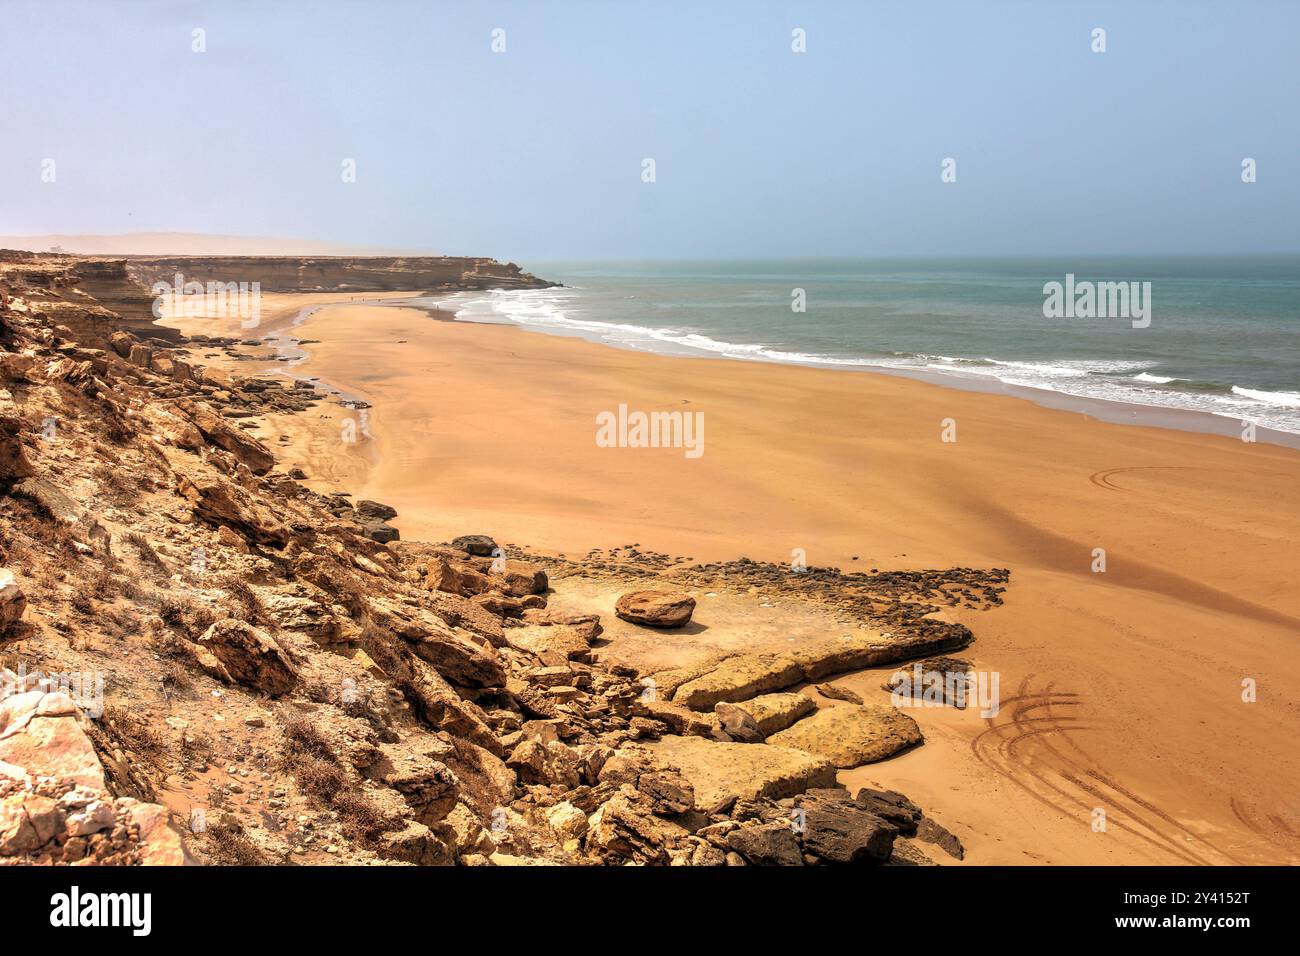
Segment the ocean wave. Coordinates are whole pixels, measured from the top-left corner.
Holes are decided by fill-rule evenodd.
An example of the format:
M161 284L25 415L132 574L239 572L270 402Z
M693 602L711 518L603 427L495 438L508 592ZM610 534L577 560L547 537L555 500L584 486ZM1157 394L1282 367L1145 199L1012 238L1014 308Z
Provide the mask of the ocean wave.
M1234 395L1238 395L1264 404L1289 408L1300 408L1300 393L1295 392L1271 391L1244 388L1234 385L1231 390Z
M1183 381L1185 380L1172 377L1160 376L1151 374L1146 372L1141 372L1133 376L1133 380L1153 384L1170 384L1177 381Z

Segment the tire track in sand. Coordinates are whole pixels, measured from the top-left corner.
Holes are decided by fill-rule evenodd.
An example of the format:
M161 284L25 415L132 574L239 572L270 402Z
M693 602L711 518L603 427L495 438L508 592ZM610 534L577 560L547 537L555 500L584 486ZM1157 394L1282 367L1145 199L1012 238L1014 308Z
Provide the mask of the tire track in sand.
M1032 798L1061 815L1088 820L1097 806L1107 809L1107 825L1131 834L1152 850L1188 864L1201 865L1233 860L1232 856L1190 830L1161 809L1111 780L1073 736L1078 733L1104 729L1082 724L1075 715L1060 713L1060 709L1083 704L1079 694L1055 691L1053 682L1037 693L1031 689L1032 674L1023 679L1014 696L1003 701L996 717L985 718L986 728L970 742L973 753L984 766L1020 787ZM1039 710L1047 710L1043 716L1029 716Z

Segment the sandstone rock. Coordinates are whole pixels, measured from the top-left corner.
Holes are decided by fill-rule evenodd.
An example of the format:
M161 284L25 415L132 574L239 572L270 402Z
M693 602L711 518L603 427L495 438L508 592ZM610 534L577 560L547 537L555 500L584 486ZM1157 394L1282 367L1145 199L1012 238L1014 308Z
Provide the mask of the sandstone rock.
M930 818L926 817L921 820L917 830L917 839L936 845L945 852L959 860L964 859L964 849L959 839L945 828Z
M252 687L271 696L277 696L289 692L297 682L297 669L279 645L263 632L242 621L228 618L213 623L199 640L199 646L210 652L220 663L232 682Z
M0 568L0 638L2 638L16 626L21 619L26 608L27 601L24 592L17 583L13 572L6 568Z
M923 737L914 719L887 705L874 704L858 705L844 704L825 708L770 737L770 743L823 756L840 768L850 768L883 759L920 742Z
M191 421L154 404L146 404L138 411L156 439L172 446L192 451L197 451L205 447L206 443L201 432Z
M85 729L88 725L70 697L65 693L44 691L38 688L12 694L0 700L0 765L40 768L41 774L58 779L66 779L99 792L105 788L104 772ZM7 671L0 671L0 686L15 686L17 676Z
M649 590L626 593L616 601L615 612L618 617L632 623L659 628L674 628L683 626L689 622L695 607L695 599L687 595Z
M0 481L14 481L27 478L34 474L34 469L27 456L20 437L23 430L22 420L15 415L0 415Z
M844 864L883 863L890 859L897 830L889 823L871 813L850 799L844 791L836 789L819 789L810 791L795 800L802 813L801 839L804 850L827 862Z
M798 842L789 825L778 822L773 822L738 828L727 835L727 846L744 857L747 862L757 865L803 866L803 859Z
M35 359L31 355L0 350L0 377L9 382L21 381L27 378L27 373L34 367Z
M426 588L467 597L483 593L492 589L492 582L487 576L467 566L451 562L443 558L434 558L425 567L424 584Z
M450 866L456 863L456 852L454 846L454 834L449 827L432 828L425 824L412 820L399 830L384 832L379 837L379 854L384 857L420 866Z
M752 716L745 710L738 706L719 701L714 707L714 711L718 718L722 730L734 741L742 743L761 743L765 737Z
M382 521L367 521L362 526L364 535L370 539L382 543L388 543L400 539L400 532L396 529Z
M719 725L717 715L697 712L677 703L651 698L640 697L632 706L630 713L635 716L644 716L663 723L675 734L710 737Z
M580 840L586 833L588 829L588 820L586 814L569 801L564 801L547 809L545 815L548 823L555 832L562 842L570 840Z
M209 471L196 471L180 475L177 490L190 504L197 516L215 525L227 524L247 538L261 544L282 547L289 542L291 531L270 512L259 504L245 490Z
M556 785L569 789L580 785L579 760L574 751L560 743L540 741L529 737L517 745L506 761L506 765L517 772L521 783L551 786Z
M385 522L398 516L398 512L390 506L368 499L362 499L356 502L355 509L358 516L362 518L381 522Z
M812 698L800 693L773 693L738 702L734 705L748 713L754 720L759 730L765 737L784 729L816 710L816 705Z
M521 598L526 596L543 594L549 588L549 580L545 570L536 565L519 561L507 560L501 574L489 573L488 580L493 587L509 596Z
M911 840L900 837L895 840L893 850L887 864L891 866L935 866L939 865L932 860Z
M43 512L58 523L68 525L76 524L82 515L75 502L50 482L42 478L30 477L16 484L11 490L11 494L30 500Z
M711 710L719 702L736 702L748 700L762 693L790 686L803 680L803 671L797 663L782 655L751 655L745 654L725 659L714 669L679 686L671 699L695 710Z
M906 836L915 835L923 815L922 810L902 794L892 791L863 788L855 796L855 803L894 826L900 833Z
M678 768L694 787L698 807L710 808L728 799L780 798L794 796L812 787L830 787L835 783L835 767L827 760L807 753L767 744L746 744L715 742L701 737L666 736L646 747L664 763Z
M368 617L371 623L403 639L419 657L430 664L447 680L464 687L502 687L505 682L505 672L495 657L468 636L454 632L433 615L419 608L413 608L385 598L375 598L368 603Z
M505 639L510 646L544 658L549 655L556 655L564 659L586 662L590 660L591 651L590 642L581 629L565 625L541 626L524 626L507 628L504 632Z
M835 674L894 663L963 647L971 642L969 632L944 633L938 635L898 636L855 634L814 640L794 647L784 653L803 668L803 682L817 682Z
M693 784L677 770L663 769L643 773L637 778L636 789L651 801L653 811L660 814L675 816L687 813L695 808L695 796Z
M202 402L184 400L176 402L176 407L196 426L208 441L227 451L256 474L264 474L275 465L275 457L262 443L242 429L232 425L224 418Z
M469 555L489 557L498 551L498 546L493 539L485 535L474 534L456 537L451 543L452 547L462 551Z
M636 797L620 792L602 805L590 818L590 827L586 840L587 847L600 853L610 862L630 861L639 863L666 864L669 858L667 847L685 839L686 831L680 826L655 816L646 804L641 803Z
M148 346L136 343L133 343L126 358L130 364L146 369L150 367L152 360L152 349Z
M137 828L140 851L140 863L144 866L174 866L189 865L191 860L181 836L170 823L167 808L157 804L139 802L131 798L123 798L117 802L124 811L129 825Z
M315 600L300 596L280 594L263 595L263 604L269 616L281 630L304 632L319 644L332 644L340 636L341 622L331 610Z
M128 333L123 331L114 331L109 338L109 343L111 347L120 357L125 358L129 356L131 348L135 342L134 338Z

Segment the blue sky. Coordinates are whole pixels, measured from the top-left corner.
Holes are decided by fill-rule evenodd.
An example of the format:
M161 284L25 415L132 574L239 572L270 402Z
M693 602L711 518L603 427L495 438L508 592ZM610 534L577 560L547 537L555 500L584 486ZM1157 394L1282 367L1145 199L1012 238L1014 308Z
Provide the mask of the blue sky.
M297 237L514 258L861 256L1300 252L1300 3L1123 2L679 3L546 2L510 3L288 2L65 2L6 0L0 27L7 61L0 75L0 234L177 231ZM1258 160L1258 182L1241 183L1242 158ZM939 181L944 157L957 159L957 182ZM791 52L791 29L807 31L807 53ZM1091 52L1094 27L1107 30L1107 53ZM357 182L341 182L342 159L356 159ZM207 53L191 52L193 28L206 30ZM644 157L656 160L657 182L640 181ZM491 50L492 29L505 29L506 52ZM40 181L45 158L56 160L56 182Z

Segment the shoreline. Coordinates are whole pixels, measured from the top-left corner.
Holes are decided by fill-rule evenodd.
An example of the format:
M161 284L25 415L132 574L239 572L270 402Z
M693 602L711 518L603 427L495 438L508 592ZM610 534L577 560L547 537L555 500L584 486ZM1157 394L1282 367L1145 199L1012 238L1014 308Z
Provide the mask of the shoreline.
M923 797L977 839L971 862L1189 862L1171 849L1192 840L1197 861L1285 862L1300 859L1300 827L1286 795L1299 767L1286 747L1300 666L1286 651L1300 621L1300 608L1286 568L1300 541L1299 460L1286 448L1158 427L1137 431L1005 396L962 391L895 376L844 376L796 366L715 360L707 366L560 336L520 336L520 328L431 318L423 307L333 302L297 326L302 338L319 340L297 372L363 397L374 406L369 442L340 445L337 408L264 423L261 438L288 450L317 491L343 490L394 505L404 539L435 541L478 530L543 553L580 556L586 548L628 546L702 562L747 557L780 562L801 546L810 564L854 571L993 566L1013 569L1004 608L942 612L976 632L968 658L1001 672L1007 718L992 726L944 711L919 712L927 745L843 775L845 782L891 787ZM676 449L599 449L593 444L594 414L621 401L643 408L703 408L709 415L707 454L693 462ZM1099 843L1086 826L1092 798L1076 781L1102 790L1142 824L1134 831ZM1245 708L1235 688L1244 672L1272 689L1271 704ZM1089 574L1090 553L1100 543L1112 554L1109 574ZM947 415L961 422L960 442L942 445L938 422ZM1055 701L1055 708L1021 720L1015 700ZM877 675L862 673L845 682L864 696L879 693ZM1025 735L1021 721L1050 719L1049 734Z
M807 368L846 373L885 374L963 391L1023 398L1042 407L1086 414L1107 423L1160 428L1240 438L1243 432L1241 418L1202 410L1076 395L1064 391L1008 383L994 377L930 369L914 369L876 364L867 361L839 364L811 361L783 361L766 357L746 358L686 348L655 350L643 349L576 330L567 331L524 324L504 317L498 322L475 318L460 318L458 312L452 312L450 318L441 318L449 312L437 302L426 306L421 300L436 296L420 296L408 306L421 309L439 321L517 328L524 331L562 338L571 338L635 353L678 358L727 361L740 363ZM1256 441L1300 450L1300 434L1259 425L1255 428ZM441 295L444 302L452 293Z

